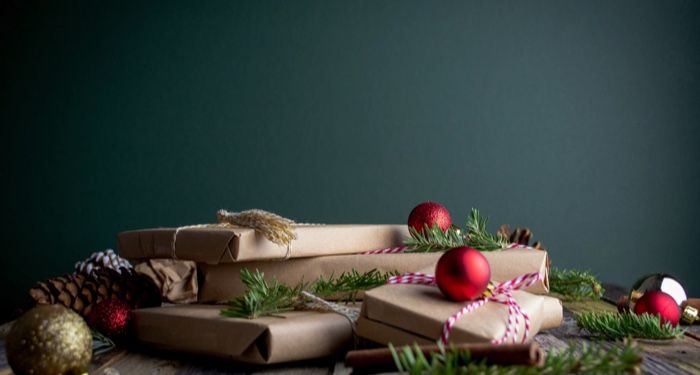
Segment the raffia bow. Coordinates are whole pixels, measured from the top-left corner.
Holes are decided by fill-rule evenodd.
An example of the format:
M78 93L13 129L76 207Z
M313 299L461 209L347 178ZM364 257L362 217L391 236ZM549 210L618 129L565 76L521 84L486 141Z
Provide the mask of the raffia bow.
M279 245L289 246L296 237L293 227L294 221L264 210L258 209L252 209L239 212L232 212L222 209L217 212L218 223L222 224L226 224L255 229L270 241Z
M447 319L443 325L442 333L439 340L442 344L447 345L452 330L457 321L465 314L475 310L488 302L493 302L503 304L508 307L508 316L505 333L501 338L492 340L492 344L499 345L508 341L510 339L514 344L519 333L520 317L523 317L524 331L522 342L525 342L528 338L530 326L530 320L529 316L512 296L513 291L526 288L531 285L542 277L538 272L526 274L497 284L481 297L469 302ZM417 272L413 272L391 277L387 281L388 284L412 284L437 285L435 276Z

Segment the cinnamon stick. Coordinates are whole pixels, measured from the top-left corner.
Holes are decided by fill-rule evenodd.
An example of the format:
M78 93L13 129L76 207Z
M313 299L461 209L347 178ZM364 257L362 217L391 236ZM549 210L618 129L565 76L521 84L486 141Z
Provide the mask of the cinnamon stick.
M490 344L458 344L450 347L460 351L469 351L471 358L478 361L485 360L488 365L507 365L540 366L544 363L545 356L543 351L536 342L532 343L494 346ZM355 373L375 373L393 371L397 370L389 348L378 348L380 349L357 350L348 352L345 358L345 366L353 368ZM423 345L418 348L427 356L440 350L437 345Z

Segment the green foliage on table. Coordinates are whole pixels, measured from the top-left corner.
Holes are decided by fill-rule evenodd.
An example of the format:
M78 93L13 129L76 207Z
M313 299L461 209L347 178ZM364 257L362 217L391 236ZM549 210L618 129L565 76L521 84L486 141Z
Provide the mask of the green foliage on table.
M669 322L662 324L658 315L643 314L639 315L631 313L601 312L584 312L575 315L575 319L579 328L588 331L591 335L606 339L619 339L627 337L661 340L679 338L684 334L684 330L677 326L672 326Z
M611 345L603 343L589 343L573 344L564 349L551 349L547 353L544 365L540 367L516 365L509 366L489 365L482 360L477 361L470 358L469 351L448 349L425 356L418 347L411 348L407 346L398 350L391 345L389 347L399 372L415 375L432 374L437 375L460 374L500 374L519 375L542 374L552 375L567 374L604 374L637 373L642 360L640 350L633 341L626 340L617 345Z

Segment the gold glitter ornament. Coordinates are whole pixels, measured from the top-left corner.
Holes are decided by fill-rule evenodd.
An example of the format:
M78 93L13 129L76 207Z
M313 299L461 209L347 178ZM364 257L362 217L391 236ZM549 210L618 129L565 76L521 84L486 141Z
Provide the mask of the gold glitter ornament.
M47 305L36 307L28 311L14 323L6 339L6 352L8 363L16 375L50 375L85 374L92 358L92 334L84 320L76 313L60 305Z

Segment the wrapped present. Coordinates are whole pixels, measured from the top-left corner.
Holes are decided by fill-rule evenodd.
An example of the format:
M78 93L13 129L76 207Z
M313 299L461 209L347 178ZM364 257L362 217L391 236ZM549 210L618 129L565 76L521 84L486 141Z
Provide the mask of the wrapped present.
M352 325L347 317L333 312L301 311L282 312L275 317L264 317L253 319L230 318L219 315L222 306L210 305L177 305L171 306L134 310L133 315L134 332L138 340L144 343L161 349L226 358L236 361L257 364L267 364L326 357L339 353L348 348L353 339Z
M199 264L199 270L202 280L199 296L199 302L215 302L226 301L244 294L245 288L240 278L240 269L245 268L252 271L257 269L265 273L267 280L274 278L285 285L295 285L303 281L312 281L322 277L326 278L355 270L361 273L375 269L384 272L396 271L400 273L411 272L435 266L443 252L433 253L372 254L361 254L292 259L282 262L258 261L221 264L217 265ZM539 272L543 277L524 290L535 293L547 293L548 286L547 252L529 249L505 249L500 251L483 252L491 267L492 279L496 281L504 281L525 273Z
M358 319L356 333L359 336L371 341L385 345L391 343L395 345L412 345L416 343L420 345L426 345L435 344L435 339L422 336L416 333L370 319L363 312ZM540 330L559 327L561 325L563 317L563 311L561 301L555 298L542 295L543 301L542 315L540 317ZM479 342L483 340L475 340Z
M296 237L287 244L273 242L257 229L223 224L213 224L188 227L148 229L123 232L118 235L119 254L125 258L136 261L157 258L173 258L211 264L221 264L246 261L265 260L277 260L318 256L360 253L368 250L400 246L408 234L407 225L292 225Z
M527 341L545 326L551 327L560 324L563 315L561 304L549 297L532 294L518 289L538 279L536 272L497 284L492 296L466 302L453 302L446 299L426 274L432 273L432 269L426 269L409 277L397 278L389 282L398 282L402 280L430 284L390 284L366 291L357 330L360 336L382 343L404 344L413 342L424 343L440 340L446 343L479 342L491 342L495 344ZM427 279L420 279L424 274Z

